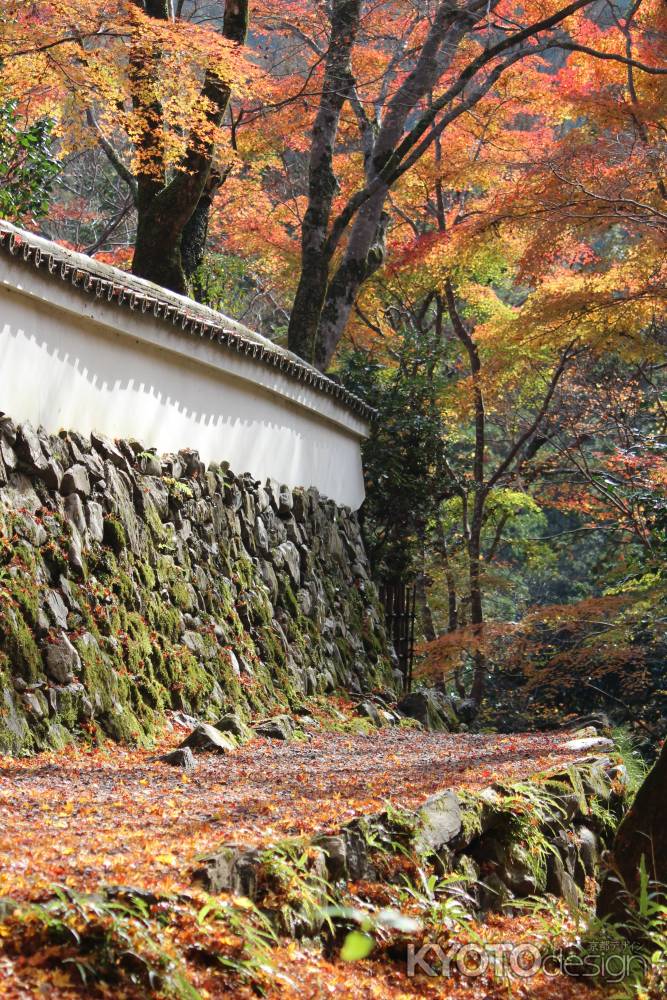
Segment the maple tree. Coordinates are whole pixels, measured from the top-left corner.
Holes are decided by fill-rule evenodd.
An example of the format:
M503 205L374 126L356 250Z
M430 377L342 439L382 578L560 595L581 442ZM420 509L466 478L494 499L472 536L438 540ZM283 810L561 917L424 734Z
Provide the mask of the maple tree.
M614 3L490 0L365 3L359 0L206 3L202 0L21 3L0 0L0 146L6 183L0 205L21 223L34 224L51 199L45 232L123 266L155 281L266 325L262 328L360 393L381 412L365 451L369 498L362 515L378 574L419 579L423 631L432 640L421 649L421 678L442 682L468 723L515 729L560 724L564 718L599 706L639 726L654 751L667 710L664 691L667 516L665 376L665 7L659 0ZM130 969L127 996L146 996L145 981L178 995L174 969L185 968L204 995L252 995L237 978L251 968L266 976L266 950L248 955L254 915L247 899L223 899L213 921L188 879L198 858L228 837L259 846L288 835L315 832L383 808L398 796L411 807L446 784L470 790L568 760L557 735L434 734L407 727L373 732L348 703L335 702L337 732L304 722L308 738L276 748L259 739L224 759L206 758L193 778L154 765L155 750L77 745L37 759L0 762L4 890L29 907L0 920L0 987L21 975L27 992L95 996L77 969L94 955L105 977ZM350 972L335 960L269 939L284 996L325 989L336 995L422 995L423 990L377 958ZM637 835L661 824L651 783L619 834L617 859L630 886L638 885ZM534 980L526 991L546 997L596 995L578 984ZM493 917L479 933L535 934L535 920ZM146 893L147 907L96 894L107 880ZM177 721L155 749L169 751L182 736ZM429 996L451 996L448 984L428 984ZM457 982L456 994L474 999L481 991ZM40 911L56 882L62 894ZM651 874L664 877L663 849Z
M88 7L61 2L17 11L16 4L4 3L3 76L8 90L19 89L34 113L41 107L57 107L64 150L99 144L128 188L137 217L134 271L183 292L201 262L214 200L230 248L240 247L246 260L261 255L260 269L284 282L279 296L292 295L288 335L291 348L324 368L329 365L362 290L385 261L387 237L395 231L404 195L438 148L457 149L464 123L490 109L503 110L506 83L530 78L539 88L549 75L555 53L572 52L566 65L573 99L578 79L591 74L590 63L605 67L605 83L627 70L635 117L642 125L647 160L655 163L654 137L643 116L642 93L632 74L650 78L657 94L661 69L658 54L648 45L657 15L651 3L636 3L630 15L601 30L587 0L531 7L471 2L451 10L445 3L415 8L398 2L371 6L341 0L328 9L300 0L279 13L261 2L253 8L251 45L243 47L250 18L247 3L229 3L209 16L196 0L170 5L166 0L137 4L117 0ZM561 172L553 175L560 188L574 180L578 198L595 202L600 216L605 196L577 189L578 180ZM25 92L25 79L39 77ZM524 86L523 103L532 103Z
M22 104L37 109L57 103L64 149L98 144L128 188L136 214L133 269L136 273L181 293L188 290L185 268L194 269L203 253L210 202L221 175L214 163L216 142L233 86L244 86L251 71L238 53L246 36L249 6L240 0L226 5L220 32L182 20L175 24L169 0L149 0L139 3L117 1L86 6L63 2L25 8L10 2L0 5L3 31L0 49L5 87L20 91ZM24 81L36 75L39 81L25 91Z
M430 23L418 25L420 38L413 52L404 30L397 35L389 60L389 81L385 77L379 96L365 95L363 81L356 80L352 68L352 52L360 25L363 5L343 0L332 8L331 42L326 54L323 93L313 127L309 166L308 205L303 219L301 272L290 321L290 347L321 367L327 366L345 329L349 314L361 286L384 261L383 245L389 217L384 208L390 190L452 122L478 104L504 72L521 59L536 53L527 41L549 30L587 4L580 2L556 9L551 16L522 20L519 10L503 12L499 4L472 1L453 11L448 3L437 4ZM364 177L337 212L332 209L337 180L332 166L342 107L349 96L357 117L364 158ZM349 228L349 238L341 260L330 275L334 253ZM481 38L481 53L472 54L468 45L486 25L488 30ZM405 61L404 50L411 52L411 58ZM373 109L369 118L364 105ZM490 17L499 19L491 26Z
M570 509L592 513L587 530L608 531L655 550L665 487L660 437L664 432L663 392L665 223L660 140L661 91L653 75L628 62L624 67L579 57L576 76L570 60L550 76L552 101L527 96L541 74L506 80L466 131L453 132L469 160L457 159L457 146L445 161L439 142L415 170L420 182L395 192L393 263L369 283L357 302L351 336L382 356L408 326L417 331L425 356L435 348L449 377L449 389L437 388L445 425L452 428L441 492L456 491L437 518L429 568L446 590L447 629L459 635L454 641L471 651L478 665L476 694L484 674L482 577L488 592L498 585L499 573L490 569L519 514L550 507L558 491L570 497ZM641 45L641 24L661 23L656 7L637 5L624 22L590 29L597 48L608 45L619 28L631 56ZM613 365L600 362L612 351L626 367L605 390ZM540 115L540 127L514 119L528 108ZM657 419L650 430L641 425L642 416L654 409ZM562 130L562 115L586 112ZM503 470L504 482L494 479L493 463ZM637 390L648 382L654 386L650 393ZM535 394L541 381L542 405ZM463 566L457 553L467 551Z
M389 9L381 8L379 25L373 15L353 5L340 5L340 18L349 17L349 29L343 47L328 46L321 36L335 38L338 32L326 26L323 30L312 17L294 27L282 22L282 29L302 37L318 59L325 58L324 75L343 80L343 88L326 83L313 123L314 142L309 152L308 192L305 200L299 198L305 180L297 169L285 170L301 240L301 266L290 320L290 344L299 354L326 366L346 329L363 286L384 263L391 234L399 231L405 206L403 192L414 202L423 163L431 164L433 157L440 160L443 142L456 163L457 146L471 117L498 117L499 108L506 128L520 109L513 102L504 114L506 82L528 80L539 89L548 75L549 63L540 65L537 57L561 46L578 50L581 46L571 39L578 30L590 41L599 39L593 23L581 13L566 28L570 34L556 33L557 38L493 6L490 22L485 21L481 4L478 10L466 7L447 21L447 6L434 8L431 21L391 21L391 30L385 29ZM618 71L636 62L631 48L630 55L615 52L611 46L623 47L625 36L605 33L603 57ZM524 108L534 103L525 81L521 93ZM508 22L524 25L521 38L513 38ZM655 65L641 63L649 75L662 73L658 60ZM564 9L553 10L554 25L565 15ZM491 193L507 189L505 178ZM588 56L598 50L585 45ZM640 29L641 52L646 44Z
M207 233L208 213L215 190L221 181L221 175L213 169L216 134L225 114L231 94L231 86L213 59L205 68L203 84L196 100L201 119L201 130L192 129L184 152L169 177L163 147L162 100L158 85L161 57L154 38L149 38L148 46L141 36L129 53L129 75L133 106L139 120L138 165L136 177L137 232L133 262L134 273L181 292L187 292L186 274L194 272L202 257ZM233 0L225 5L222 30L223 38L240 45L245 41L248 25L248 0ZM172 9L169 0L145 0L145 12L152 18L170 22Z

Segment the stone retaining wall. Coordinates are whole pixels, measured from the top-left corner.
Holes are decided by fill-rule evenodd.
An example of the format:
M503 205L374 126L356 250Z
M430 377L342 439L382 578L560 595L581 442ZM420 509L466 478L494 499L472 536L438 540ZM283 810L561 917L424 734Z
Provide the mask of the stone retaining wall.
M52 436L0 415L0 752L21 753L61 744L74 733L105 734L118 740L144 740L170 707L211 720L232 707L252 713L297 704L304 694L344 689L357 692L394 683L380 610L354 513L323 498L314 490L293 491L269 480L265 485L220 466L205 467L194 450L160 457L138 443L70 433Z

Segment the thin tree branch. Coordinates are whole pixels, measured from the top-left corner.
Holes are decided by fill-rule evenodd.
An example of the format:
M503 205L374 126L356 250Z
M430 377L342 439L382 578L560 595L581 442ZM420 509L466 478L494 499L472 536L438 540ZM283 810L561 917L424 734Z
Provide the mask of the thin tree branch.
M648 74L659 75L667 75L667 68L653 67L634 59L611 53L602 52L581 44L573 43L559 42L553 44L551 47L572 51L579 51L598 59L614 61L639 70Z
M572 351L575 341L572 341L566 348L556 369L553 374L546 394L535 418L527 430L518 438L496 470L489 479L486 485L487 492L495 485L510 468L522 449L535 434L547 412L559 381L567 365L573 356Z
M92 109L88 108L86 112L86 118L88 125L95 130L99 144L104 153L118 175L129 187L133 202L136 206L138 199L138 185L136 179L112 144L104 134L96 119Z

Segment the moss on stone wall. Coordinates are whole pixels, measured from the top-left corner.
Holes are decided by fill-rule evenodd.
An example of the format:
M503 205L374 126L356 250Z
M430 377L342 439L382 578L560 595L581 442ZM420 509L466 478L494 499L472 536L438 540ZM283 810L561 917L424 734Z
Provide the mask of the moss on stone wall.
M193 451L162 458L163 476L143 476L137 445L63 433L57 438L1 418L0 487L0 752L21 753L58 745L71 736L147 743L169 708L212 720L231 707L248 714L297 705L305 694L346 688L355 691L393 684L381 614L354 514L320 498L315 490L295 491L212 467L207 472ZM59 489L67 470L65 493Z

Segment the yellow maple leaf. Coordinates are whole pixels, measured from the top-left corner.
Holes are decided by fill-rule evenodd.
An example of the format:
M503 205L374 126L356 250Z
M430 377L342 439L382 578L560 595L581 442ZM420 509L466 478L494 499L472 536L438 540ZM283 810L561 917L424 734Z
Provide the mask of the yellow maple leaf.
M163 853L156 856L155 860L159 863L169 865L174 864L178 861L173 853Z

